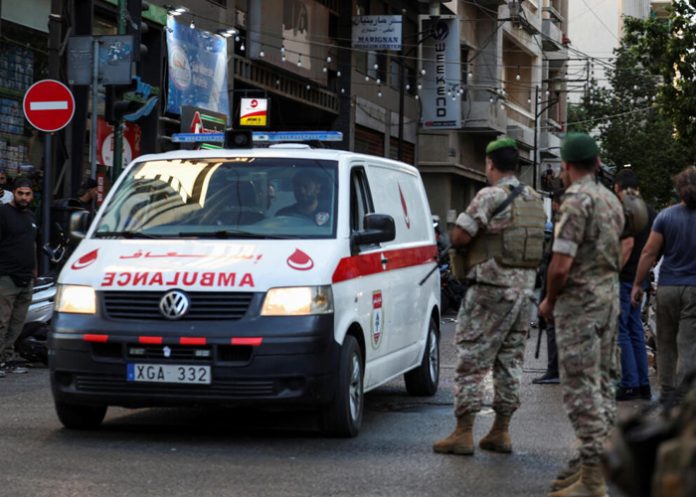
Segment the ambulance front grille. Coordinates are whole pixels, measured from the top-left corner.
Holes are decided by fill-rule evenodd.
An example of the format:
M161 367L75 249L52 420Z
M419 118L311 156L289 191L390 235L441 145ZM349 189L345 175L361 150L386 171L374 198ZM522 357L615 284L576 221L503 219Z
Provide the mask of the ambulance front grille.
M190 307L188 313L179 320L239 320L245 315L252 301L254 293L248 292L192 292L188 293L190 300ZM108 291L102 293L103 308L106 318L130 320L166 320L159 310L160 302L165 292L150 292Z

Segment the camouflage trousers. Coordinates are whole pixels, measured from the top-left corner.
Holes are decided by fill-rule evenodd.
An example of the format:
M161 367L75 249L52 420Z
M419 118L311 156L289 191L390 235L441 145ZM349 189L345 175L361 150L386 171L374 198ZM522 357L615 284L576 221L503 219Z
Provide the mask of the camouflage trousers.
M604 445L616 418L615 388L620 378L617 339L619 308L618 283L598 290L594 298L581 301L571 295L559 297L555 305L554 314L559 361L559 370L565 408L580 444L580 456L585 464L599 464L604 450Z
M511 416L520 405L519 389L532 294L530 290L474 284L468 290L458 313L455 338L458 354L458 363L456 371L454 391L454 408L456 416L480 412L483 399L483 381L488 372L493 368L494 395L493 408L497 414Z

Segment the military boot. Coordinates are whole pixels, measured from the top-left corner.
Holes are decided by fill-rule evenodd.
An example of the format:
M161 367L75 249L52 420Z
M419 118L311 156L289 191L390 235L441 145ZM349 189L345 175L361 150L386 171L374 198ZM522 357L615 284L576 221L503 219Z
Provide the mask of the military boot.
M549 493L547 497L604 497L607 493L607 489L600 465L593 465L583 464L581 467L580 477L576 482L565 488Z
M575 455L569 462L567 467L560 471L558 475L551 485L551 490L554 491L565 488L574 483L580 478L581 472L581 459L579 455Z
M437 453L451 453L461 455L470 455L474 453L472 428L473 429L475 414L467 414L457 417L457 424L455 430L447 437L433 444L433 450Z
M482 449L495 452L508 453L512 452L511 440L508 429L511 417L496 414L494 422L489 432L479 443L479 447Z

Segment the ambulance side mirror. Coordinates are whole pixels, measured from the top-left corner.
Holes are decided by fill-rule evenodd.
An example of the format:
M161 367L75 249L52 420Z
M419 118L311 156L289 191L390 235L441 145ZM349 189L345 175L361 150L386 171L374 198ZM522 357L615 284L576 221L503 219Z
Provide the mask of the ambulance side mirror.
M353 241L356 246L370 244L376 244L393 240L395 237L395 225L393 217L389 215L371 213L373 214L366 214L364 218L364 230L354 233L353 237Z
M69 236L72 240L77 241L84 239L90 223L90 213L86 210L78 210L70 214L69 231Z

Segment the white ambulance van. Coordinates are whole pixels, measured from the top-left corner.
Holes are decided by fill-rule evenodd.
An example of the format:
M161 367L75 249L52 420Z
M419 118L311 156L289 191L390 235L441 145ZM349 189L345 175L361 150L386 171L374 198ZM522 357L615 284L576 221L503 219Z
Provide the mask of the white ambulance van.
M411 395L434 395L439 381L439 272L433 271L438 255L427 197L417 169L403 163L354 153L289 144L260 149L181 151L140 157L124 171L88 228L84 217L74 217L71 230L85 236L60 275L49 345L50 377L58 417L67 428L95 427L101 423L108 406L140 407L194 405L289 405L317 407L323 431L339 436L356 436L362 420L365 393L402 374Z

